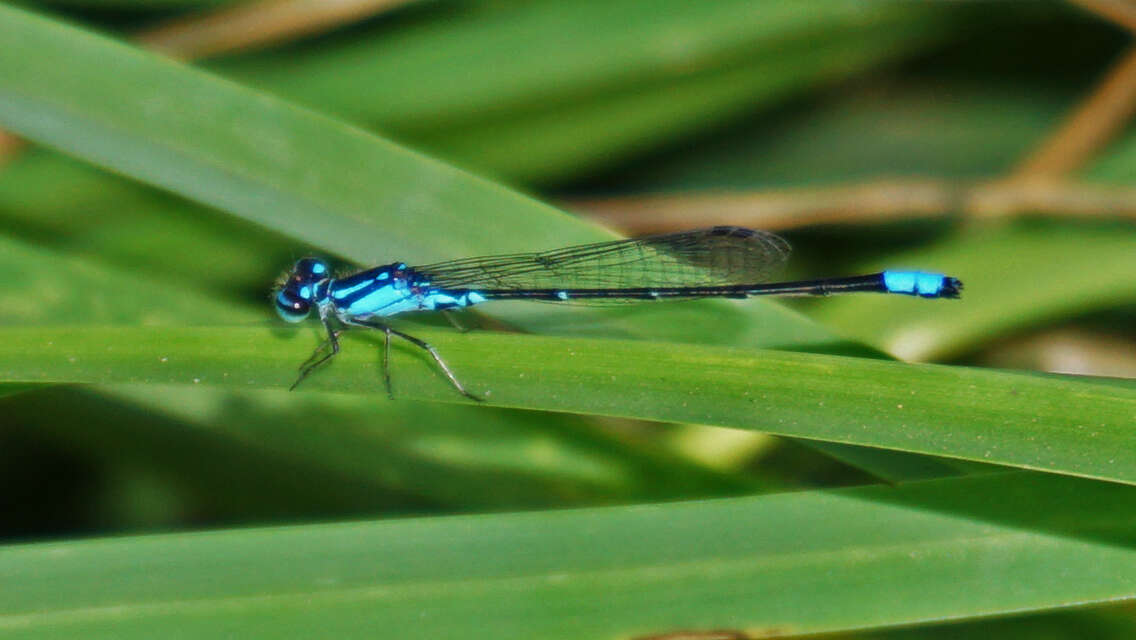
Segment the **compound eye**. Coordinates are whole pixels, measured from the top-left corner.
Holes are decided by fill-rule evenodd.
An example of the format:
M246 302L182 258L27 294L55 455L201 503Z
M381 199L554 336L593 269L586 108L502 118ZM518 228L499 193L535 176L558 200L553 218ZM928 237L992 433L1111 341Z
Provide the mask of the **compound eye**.
M307 316L311 307L310 302L296 294L287 290L281 290L277 295L275 301L276 310L279 316L284 320L291 323L297 323L303 321Z
M297 262L294 268L294 272L300 280L309 281L318 281L328 277L329 271L327 264L321 260L314 258L303 258Z

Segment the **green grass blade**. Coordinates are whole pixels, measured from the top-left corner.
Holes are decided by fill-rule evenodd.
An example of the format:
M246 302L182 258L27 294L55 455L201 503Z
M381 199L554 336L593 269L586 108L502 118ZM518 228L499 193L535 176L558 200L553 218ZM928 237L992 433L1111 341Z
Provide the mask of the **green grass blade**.
M281 390L234 394L213 389L188 389L183 386L134 385L104 389L105 394L159 414L172 416L203 431L223 431L229 438L292 456L303 454L328 467L371 477L408 493L418 493L435 502L463 509L498 509L621 501L699 495L723 495L763 489L759 484L741 477L710 470L649 446L632 445L595 424L571 415L476 408L440 403L402 403L356 394L290 394Z
M743 477L710 470L653 447L626 442L579 417L562 414L480 409L441 403L397 403L355 394L289 394L285 391L238 392L226 389L152 385L59 387L6 400L2 409L10 435L16 424L99 470L88 494L89 527L112 531L206 523L213 527L248 523L358 518L381 514L485 511L732 495L770 489ZM141 502L123 499L132 480L148 477L158 499Z
M983 180L1010 170L1050 129L1082 90L1048 82L1005 84L1002 74L995 79L946 76L918 69L897 77L883 73L878 80L864 80L805 102L800 107L760 120L703 144L639 164L621 176L620 187L630 192L703 191L843 183L901 176ZM942 100L942 87L950 86L952 100ZM997 50L1007 46L999 36Z
M1122 184L1131 184L1134 170L1136 166L1136 134L1129 134L1108 147L1099 159L1082 172L1085 177L1097 181Z
M721 69L713 69L659 85L631 87L611 95L588 96L585 101L534 112L511 113L496 120L450 129L431 130L411 137L410 141L462 166L470 167L516 182L549 182L610 166L718 122L724 122L817 85L861 71L908 50L929 45L928 25L897 20L898 24L872 24L868 30L841 30L818 46L816 36L782 45L776 52Z
M1135 571L1133 487L1024 473L878 487L639 507L442 518L39 544L0 549L0 573L13 588L0 603L0 629L6 637L152 638L155 629L176 629L181 637L214 637L231 634L272 638L311 634L341 637L371 637L379 630L397 629L399 638L534 638L627 637L727 629L745 637L845 630L1043 609L1135 597L1130 575Z
M302 247L281 235L265 232L264 228L106 172L88 164L40 149L30 150L5 165L0 173L0 226L7 235L57 251L83 257L91 264L121 270L140 271L176 290L196 290L216 300L239 304L263 300L272 282Z
M209 297L149 279L145 275L102 266L85 259L48 251L0 236L0 266L9 277L9 283L0 294L0 306L6 309L2 324L104 324L197 325L230 322L235 324L261 322L267 315L264 309L251 309L244 305L227 304Z
M43 388L47 385L36 383L14 383L6 382L0 384L0 397L19 394Z
M891 629L856 633L853 637L857 640L986 640L993 637L1003 640L1082 640L1089 637L1098 640L1127 640L1136 634L1136 623L1131 614L1130 605L1123 602L1091 609L1078 609L1018 615L995 619L986 618L974 620L926 625L909 628Z
M393 31L381 29L283 55L275 52L216 65L220 73L358 123L377 124L401 137L446 128L476 126L478 120L506 117L511 113L546 109L609 93L673 82L763 58L778 59L782 48L810 41L816 46L849 33L883 27L925 35L929 24L949 23L950 10L899 3L864 4L855 0L815 0L807 11L792 0L773 0L757 3L741 0L695 3L678 0L656 0L646 12L641 0L562 0L558 2L524 2L489 10L469 9ZM898 58L911 50L901 47L892 52ZM799 73L809 79L808 64ZM791 68L792 58L782 61Z
M424 332L473 391L502 406L708 424L1059 472L1125 482L1136 482L1136 461L1130 433L1136 412L1136 388L1095 383L1070 377L1028 375L969 368L903 364L869 359L634 341L570 339L485 333L466 334ZM297 333L263 329L103 328L9 328L0 330L0 377L13 382L135 382L218 385L236 388L286 387L314 342L281 339ZM349 334L335 363L305 381L305 388L383 395L376 336ZM397 396L454 402L461 399L421 353L399 344L392 362Z

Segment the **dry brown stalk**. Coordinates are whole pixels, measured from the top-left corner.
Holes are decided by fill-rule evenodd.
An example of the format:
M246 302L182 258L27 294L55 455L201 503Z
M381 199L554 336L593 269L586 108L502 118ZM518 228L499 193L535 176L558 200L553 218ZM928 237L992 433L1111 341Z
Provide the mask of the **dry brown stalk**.
M982 358L983 364L996 367L1038 370L1079 375L1107 376L1119 378L1136 378L1136 345L1132 340L1120 335L1110 335L1104 332L1073 328L1059 328L1012 339L990 349Z
M1136 33L1136 3L1132 0L1071 0L1072 3L1082 7Z
M583 212L605 224L633 235L729 223L774 230L821 224L856 224L951 216L990 218L1034 213L1071 217L1116 217L1136 220L1136 188L1069 183L1063 181L999 182L960 184L937 180L913 179L884 181L816 188L795 188L749 192L681 194L667 194L566 201L564 207Z
M1098 87L1067 118L1064 124L1049 136L1010 176L1010 180L1030 180L1040 178L1053 178L1068 174L1080 168L1121 131L1136 111L1136 47L1134 47L1112 68Z
M21 138L0 129L0 168L12 159L24 148L25 144Z
M238 5L187 18L179 18L136 34L135 41L143 47L182 59L198 59L215 55L270 45L329 30L340 25L352 23L405 4L412 0L263 0Z

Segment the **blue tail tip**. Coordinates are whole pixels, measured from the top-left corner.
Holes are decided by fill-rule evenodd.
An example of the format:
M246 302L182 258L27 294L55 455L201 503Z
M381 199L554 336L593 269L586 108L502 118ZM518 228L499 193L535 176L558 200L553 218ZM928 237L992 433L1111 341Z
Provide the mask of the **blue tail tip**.
M959 279L936 273L931 273L916 271L885 271L882 276L885 289L891 293L913 295L928 298L959 298L963 284Z

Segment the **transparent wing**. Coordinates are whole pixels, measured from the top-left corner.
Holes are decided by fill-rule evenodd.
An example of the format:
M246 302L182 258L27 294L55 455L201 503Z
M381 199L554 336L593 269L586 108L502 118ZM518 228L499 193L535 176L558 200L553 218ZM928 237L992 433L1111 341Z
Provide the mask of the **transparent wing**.
M481 290L570 289L705 286L760 283L766 281L784 264L790 252L788 243L774 234L737 227L716 227L697 230L576 246L539 253L524 253L463 259L413 268L435 287L450 289L467 288Z

